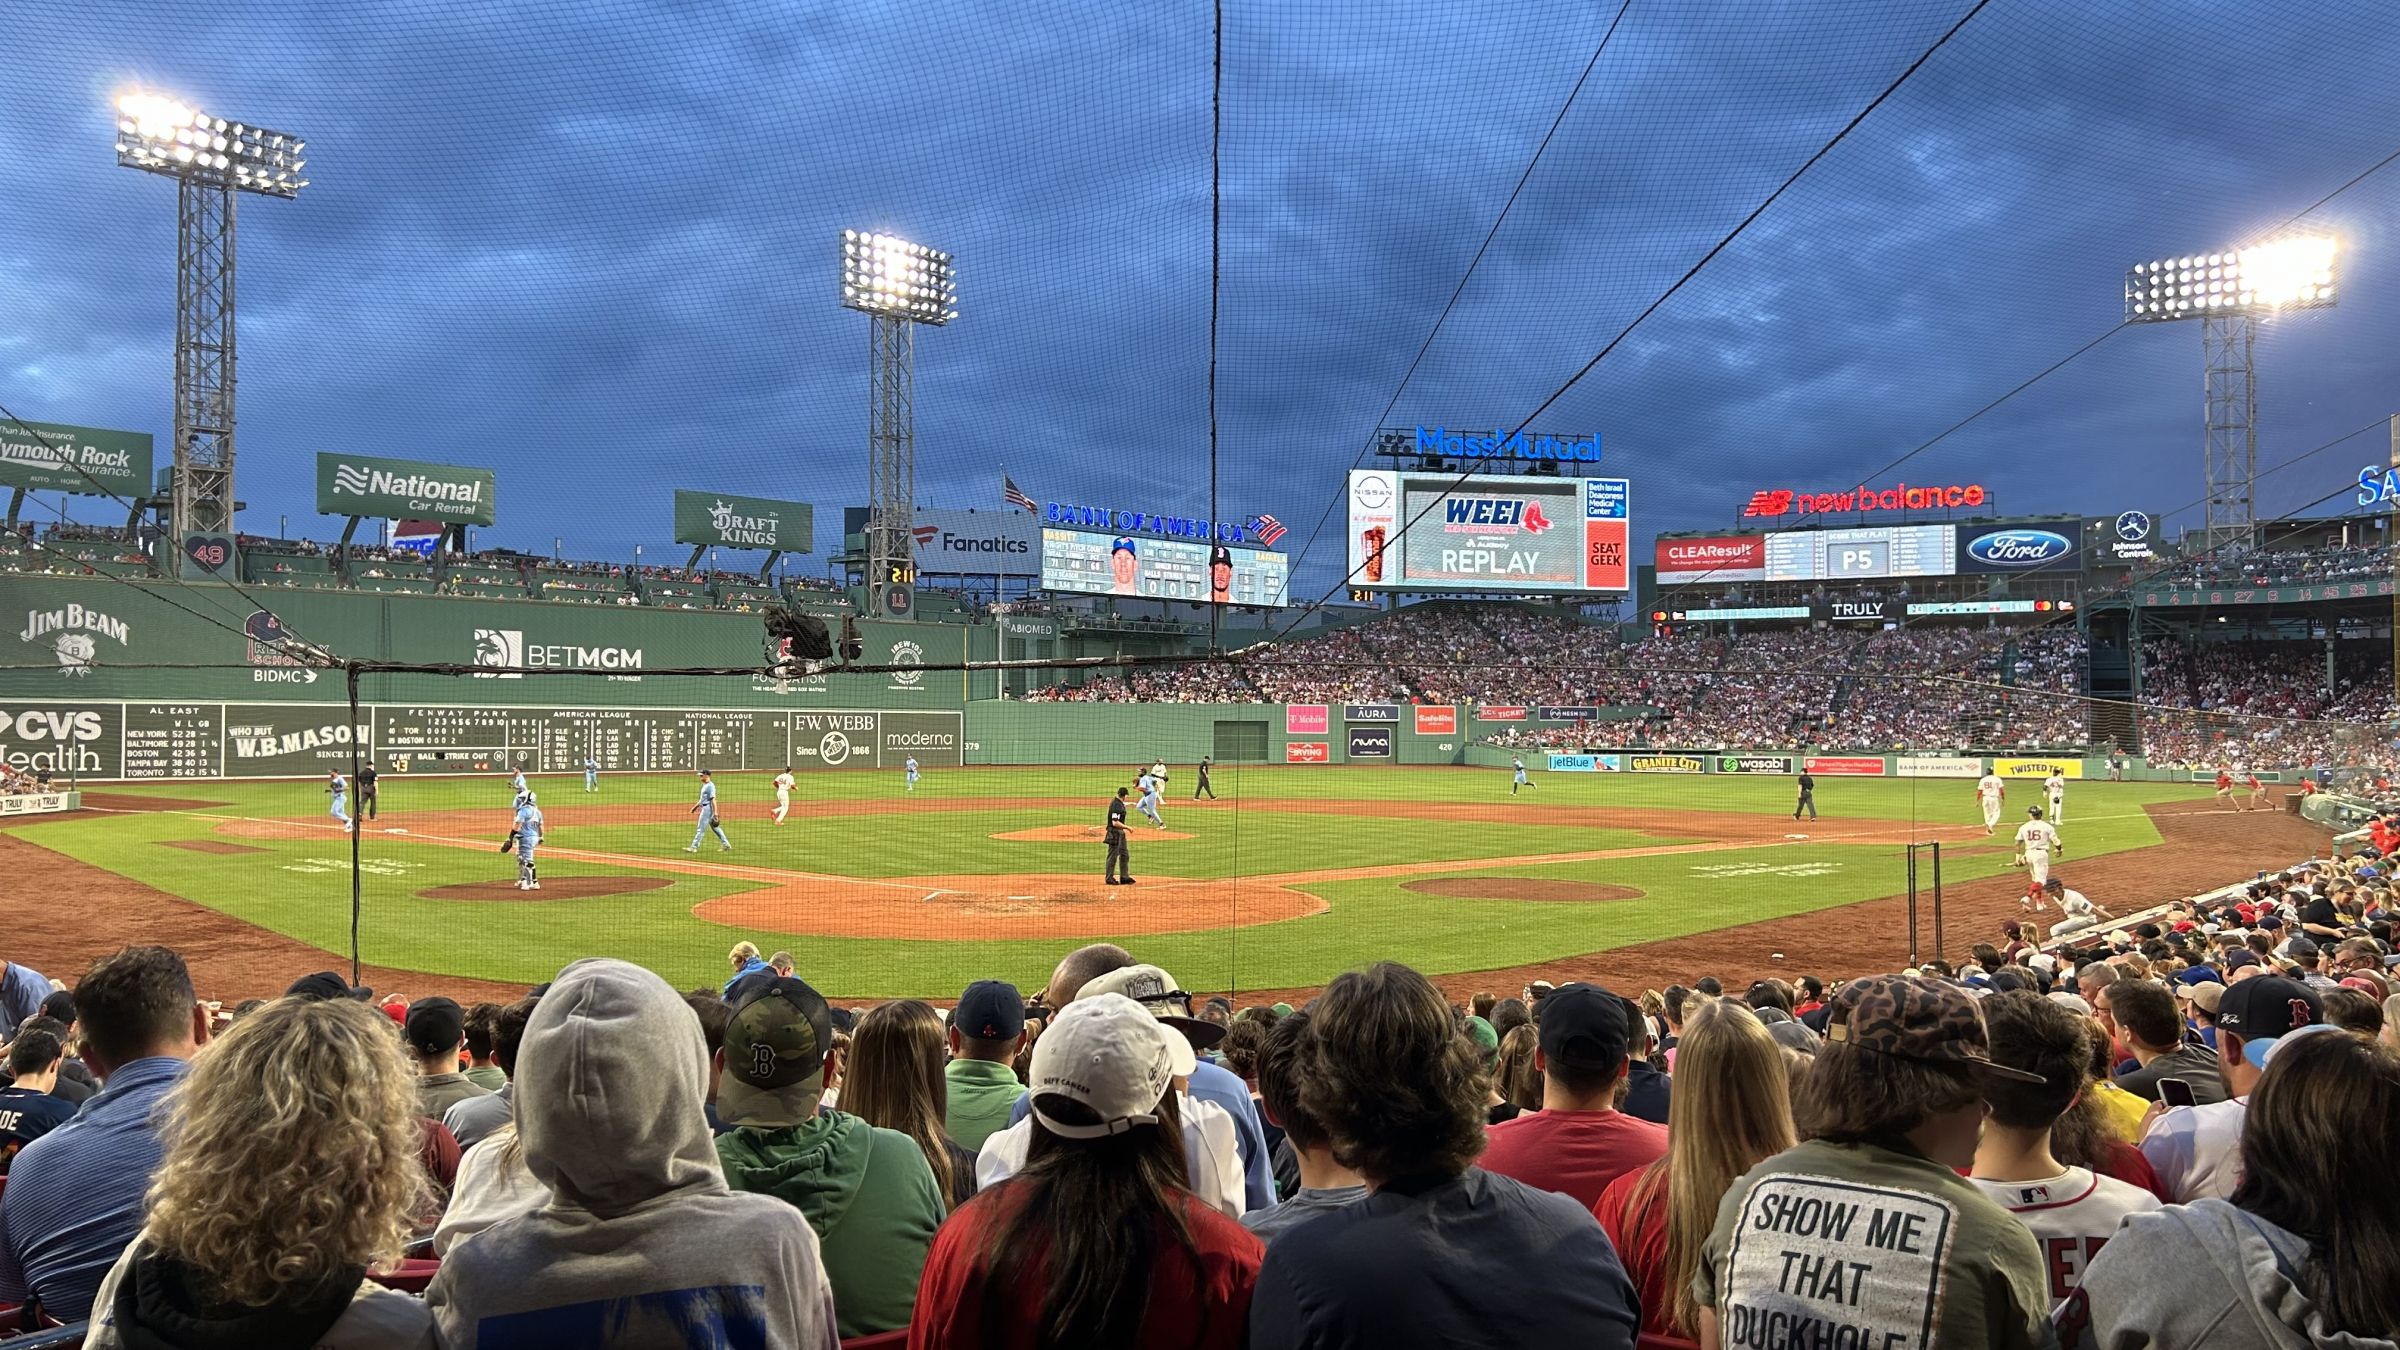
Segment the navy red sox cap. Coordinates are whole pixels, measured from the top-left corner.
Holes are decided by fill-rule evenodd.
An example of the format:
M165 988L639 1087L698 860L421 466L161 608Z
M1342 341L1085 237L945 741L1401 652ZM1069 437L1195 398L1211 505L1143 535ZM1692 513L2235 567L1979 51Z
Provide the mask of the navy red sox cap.
M2228 987L2222 996L2216 1016L2217 1027L2243 1037L2245 1057L2262 1068L2270 1044L2276 1039L2324 1021L2322 999L2306 984L2273 974L2245 979Z
M1024 1002L1018 987L1002 981L986 980L972 983L962 994L952 1015L952 1025L963 1036L984 1040L1012 1040L1024 1031L1026 1019Z

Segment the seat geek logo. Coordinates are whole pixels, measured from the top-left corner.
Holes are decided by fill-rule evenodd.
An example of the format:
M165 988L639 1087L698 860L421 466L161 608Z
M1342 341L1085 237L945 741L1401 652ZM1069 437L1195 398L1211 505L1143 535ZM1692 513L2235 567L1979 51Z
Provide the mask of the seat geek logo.
M2060 559L2073 551L2074 543L2062 535L2047 530L2014 529L1992 532L1977 537L1966 543L1965 550L1969 557L1989 567L2007 569L2028 569L2042 566Z

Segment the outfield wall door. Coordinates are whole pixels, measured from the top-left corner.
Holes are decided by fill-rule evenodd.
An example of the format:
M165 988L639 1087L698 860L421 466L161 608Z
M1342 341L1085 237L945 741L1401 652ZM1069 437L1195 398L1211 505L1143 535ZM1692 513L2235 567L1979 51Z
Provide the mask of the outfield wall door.
M1266 721L1238 721L1218 720L1213 725L1213 758L1219 762L1264 762L1267 758L1269 727Z

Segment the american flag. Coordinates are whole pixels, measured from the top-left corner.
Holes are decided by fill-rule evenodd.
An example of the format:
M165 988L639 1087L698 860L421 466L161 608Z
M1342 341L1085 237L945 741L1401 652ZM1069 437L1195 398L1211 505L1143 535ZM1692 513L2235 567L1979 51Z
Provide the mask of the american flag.
M1011 478L1004 473L1003 478L1003 492L1004 504L1019 507L1030 513L1039 514L1039 509L1035 501L1013 482Z
M1261 514L1254 518L1250 526L1262 544L1272 548L1288 531L1273 515Z

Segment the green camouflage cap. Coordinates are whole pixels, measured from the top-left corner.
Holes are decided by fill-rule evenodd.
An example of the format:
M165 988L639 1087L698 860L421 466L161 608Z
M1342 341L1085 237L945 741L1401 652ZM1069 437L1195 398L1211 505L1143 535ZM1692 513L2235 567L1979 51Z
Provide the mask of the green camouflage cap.
M1985 1026L1972 996L1963 987L1936 979L1902 976L1875 976L1851 981L1834 997L1825 1034L1828 1042L1895 1057L1966 1066L1996 1077L2031 1083L2046 1082L2041 1075L1991 1062Z
M724 1066L719 1085L718 1108L720 1116L731 1124L764 1127L798 1125L814 1116L822 1093L826 1050L833 1044L829 1010L823 998L806 983L792 976L763 981L735 1007L727 1025L723 1045Z

